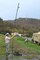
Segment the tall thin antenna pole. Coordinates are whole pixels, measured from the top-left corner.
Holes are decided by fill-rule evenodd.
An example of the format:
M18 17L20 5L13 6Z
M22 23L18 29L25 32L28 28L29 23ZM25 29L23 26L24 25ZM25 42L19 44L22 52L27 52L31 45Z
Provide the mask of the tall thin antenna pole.
M17 19L17 15L19 7L19 2L18 4L16 14L15 19Z

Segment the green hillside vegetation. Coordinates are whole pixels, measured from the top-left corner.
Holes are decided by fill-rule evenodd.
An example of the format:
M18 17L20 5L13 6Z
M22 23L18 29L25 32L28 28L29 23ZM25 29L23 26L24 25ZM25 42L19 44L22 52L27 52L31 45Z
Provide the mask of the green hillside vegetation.
M15 20L10 20L6 21L8 20L5 21L1 19L0 20L0 33L4 33L4 35L7 31L8 32L10 33L15 31L23 34L26 33L28 37L29 36L32 36L33 33L36 32L40 31L40 19L27 18L19 18Z

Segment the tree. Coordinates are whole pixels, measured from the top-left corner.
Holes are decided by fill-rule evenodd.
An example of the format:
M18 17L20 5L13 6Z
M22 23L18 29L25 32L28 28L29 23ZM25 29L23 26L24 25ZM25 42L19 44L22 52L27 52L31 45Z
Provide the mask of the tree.
M0 16L0 21L4 21L3 20Z

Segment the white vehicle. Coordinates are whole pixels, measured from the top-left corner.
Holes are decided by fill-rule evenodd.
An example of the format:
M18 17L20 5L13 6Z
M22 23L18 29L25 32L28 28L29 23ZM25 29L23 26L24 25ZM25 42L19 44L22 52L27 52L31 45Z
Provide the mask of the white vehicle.
M40 44L40 32L36 33L33 33L32 40L35 44L36 43Z

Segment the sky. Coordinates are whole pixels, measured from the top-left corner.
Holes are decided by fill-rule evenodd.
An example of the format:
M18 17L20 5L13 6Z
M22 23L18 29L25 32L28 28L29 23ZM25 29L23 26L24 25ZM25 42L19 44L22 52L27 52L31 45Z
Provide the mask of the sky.
M19 7L17 15L17 18L35 18L40 19L40 0L0 0L0 17L4 20L14 20L16 15L17 7L19 2Z

